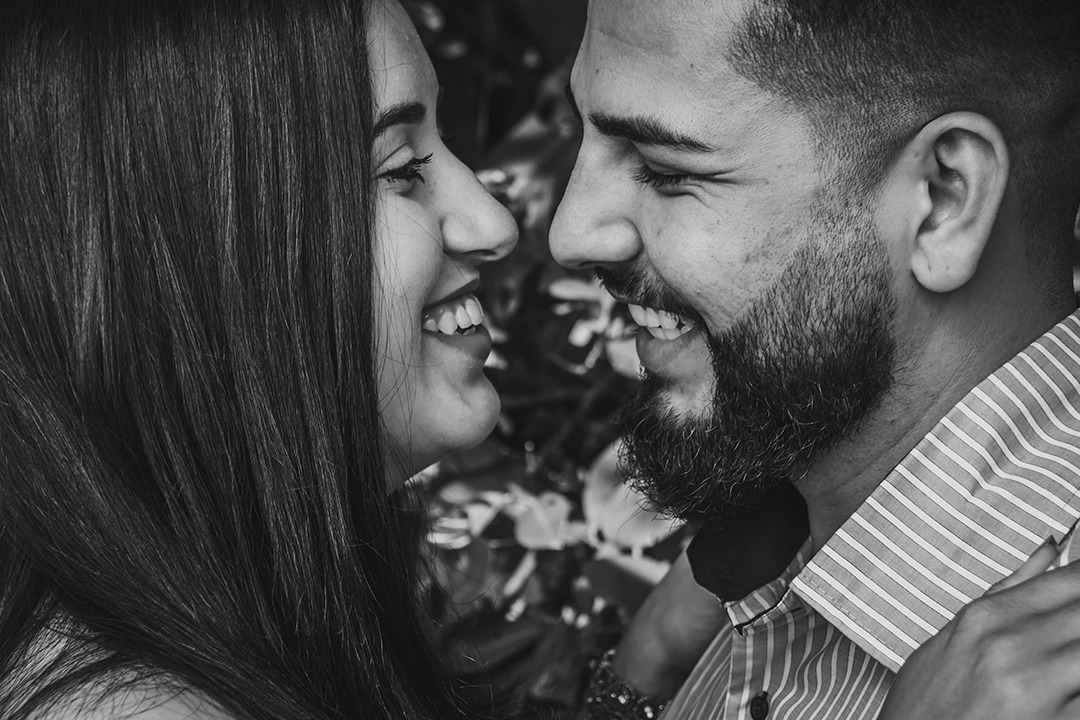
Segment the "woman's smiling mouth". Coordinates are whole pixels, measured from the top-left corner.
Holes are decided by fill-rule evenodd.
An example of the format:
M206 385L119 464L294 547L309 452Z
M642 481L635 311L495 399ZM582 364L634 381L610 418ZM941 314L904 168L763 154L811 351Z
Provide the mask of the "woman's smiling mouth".
M446 335L465 335L475 333L477 329L483 326L484 314L482 307L478 299L472 293L450 299L424 309L422 316L422 327L424 331L439 333Z
M491 336L484 324L484 310L475 295L469 293L456 295L423 308L421 322L424 352L427 361L436 364L442 363L444 368L459 367L456 363L464 361L469 373L482 373L484 363L492 348Z

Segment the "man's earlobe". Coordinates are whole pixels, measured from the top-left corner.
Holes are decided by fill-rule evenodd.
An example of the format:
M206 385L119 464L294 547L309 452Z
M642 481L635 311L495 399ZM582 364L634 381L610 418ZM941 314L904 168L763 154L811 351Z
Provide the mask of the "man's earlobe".
M974 276L981 258L991 238L1009 179L1009 158L1006 144L999 129L986 117L974 113L958 112L941 116L925 126L909 144L905 157L913 159L912 170L918 191L925 194L917 204L920 214L912 248L911 267L918 282L929 291L945 293L958 289Z

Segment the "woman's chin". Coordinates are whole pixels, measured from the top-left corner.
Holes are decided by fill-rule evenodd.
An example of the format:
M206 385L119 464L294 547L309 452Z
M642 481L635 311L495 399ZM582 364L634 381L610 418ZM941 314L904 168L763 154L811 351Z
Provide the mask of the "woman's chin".
M487 439L497 423L501 405L493 386L485 380L486 388L477 388L469 397L470 403L461 405L455 412L428 411L424 419L418 418L420 408L416 408L408 440L404 442L389 439L390 451L387 465L393 490L407 480L449 456L475 447Z

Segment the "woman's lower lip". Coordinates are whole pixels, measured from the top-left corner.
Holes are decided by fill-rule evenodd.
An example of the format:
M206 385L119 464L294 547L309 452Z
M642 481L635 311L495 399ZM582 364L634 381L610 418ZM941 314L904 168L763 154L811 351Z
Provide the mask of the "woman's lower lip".
M463 335L459 334L449 335L434 331L422 330L422 336L463 352L483 362L491 352L492 344L491 337L486 327L478 325L474 332Z
M694 342L700 332L700 328L695 328L672 340L664 340L653 337L645 328L639 328L636 338L636 347L641 364L651 372L663 375L666 367L671 363Z

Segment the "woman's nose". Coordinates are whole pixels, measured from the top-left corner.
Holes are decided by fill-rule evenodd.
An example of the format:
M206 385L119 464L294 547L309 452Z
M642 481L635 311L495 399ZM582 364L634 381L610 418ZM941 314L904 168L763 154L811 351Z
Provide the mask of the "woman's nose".
M441 223L444 245L447 252L475 262L489 262L506 256L516 245L518 237L518 228L510 212L489 194L473 173L461 164L460 179L455 178L456 190L449 200Z

